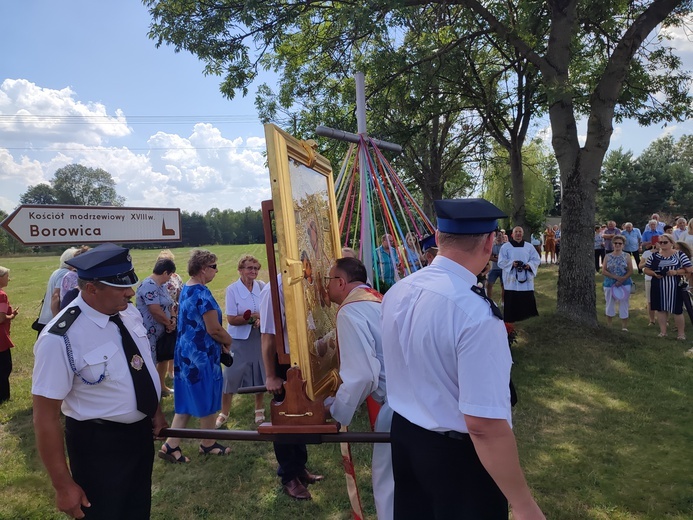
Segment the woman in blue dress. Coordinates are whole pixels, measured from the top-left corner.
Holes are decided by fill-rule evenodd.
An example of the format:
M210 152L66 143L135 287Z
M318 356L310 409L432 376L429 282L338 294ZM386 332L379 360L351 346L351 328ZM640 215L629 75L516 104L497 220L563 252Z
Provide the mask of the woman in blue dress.
M178 334L174 357L174 379L175 389L174 398L175 414L170 428L185 428L191 416L198 417L201 429L213 429L217 412L221 406L223 377L220 362L221 351L228 353L232 341L231 337L222 325L222 311L206 285L213 280L217 272L217 256L208 251L196 249L192 251L188 265L189 280L182 288L179 301ZM180 438L168 438L158 453L159 457L170 462L190 462L180 451ZM202 439L199 448L200 454L225 455L230 453L230 449L210 439Z

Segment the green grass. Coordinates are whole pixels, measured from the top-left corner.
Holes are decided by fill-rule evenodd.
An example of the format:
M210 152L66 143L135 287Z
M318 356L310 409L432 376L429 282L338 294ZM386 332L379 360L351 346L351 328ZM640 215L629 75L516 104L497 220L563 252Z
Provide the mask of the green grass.
M656 339L657 328L647 327L642 278L638 277L638 292L632 300L629 333L622 333L616 319L613 328L584 329L554 315L557 267L542 267L537 281L537 297L541 316L518 324L519 338L513 349L513 377L521 399L514 411L514 425L522 461L529 482L548 519L681 520L693 518L693 416L691 412L691 387L693 360L683 356L684 345L672 339ZM328 479L310 488L314 498L309 502L296 502L281 494L271 443L233 441L231 457L198 457L196 440L184 440L183 451L193 459L189 465L171 465L156 459L153 477L153 519L292 519L297 517L347 520L350 516L338 444L309 446L309 469L326 475ZM57 257L0 258L0 264L12 269L8 292L12 304L21 306L20 316L13 324L12 336L17 346L13 351L12 400L0 407L0 519L64 519L53 507L53 492L34 445L30 392L34 333L29 326L35 318L49 274L57 267ZM256 254L266 268L264 245L210 247L220 258L218 276L209 286L222 306L225 287L237 278L236 263L242 252ZM367 518L376 518L370 487L370 445L352 445L361 496ZM236 396L228 428L253 429L253 396ZM157 251L133 251L133 260L141 278L151 270ZM601 276L596 276L599 320L604 324ZM185 278L186 250L175 250L181 275ZM354 429L367 431L366 414L360 411ZM168 418L172 416L172 398L163 401ZM259 278L268 280L267 270L262 270Z

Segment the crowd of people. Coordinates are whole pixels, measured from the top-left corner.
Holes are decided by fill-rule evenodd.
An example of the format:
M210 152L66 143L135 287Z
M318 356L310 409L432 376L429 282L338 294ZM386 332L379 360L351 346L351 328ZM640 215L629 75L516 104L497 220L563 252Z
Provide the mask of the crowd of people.
M526 242L522 227L515 227L509 236L496 225L503 215L494 205L477 198L435 202L439 231L420 240L408 236L406 248L396 251L386 233L376 257L388 288L385 296L373 289L365 267L354 250L345 248L323 281L330 301L338 306L336 325L341 384L335 396L325 401L325 414L348 426L358 408L368 399L378 404L374 430L391 432L391 444L374 444L372 464L373 491L379 519L454 518L460 508L487 518L507 518L509 505L522 518L543 519L522 475L511 427L510 351L503 321L511 323L538 315L533 286L543 255L546 263L559 262L561 227L553 226ZM127 248L105 243L95 248L71 248L62 254L59 268L50 276L39 319L32 390L37 447L56 490L57 508L77 518L149 518L151 505L152 437L163 440L157 457L174 464L190 463L177 437L160 438L168 423L160 407L161 398L173 395L174 415L170 427L182 429L195 417L203 430L221 429L228 420L233 396L240 388L263 386L281 401L288 367L279 364L275 351L275 318L270 285L257 280L262 264L252 255L242 255L237 264L238 278L226 287L224 312L207 285L217 277L219 258L205 249L192 250L187 264L188 280L183 283L170 250L159 253L149 276L139 282ZM693 220L677 219L675 228L666 226L654 214L642 233L629 222L618 228L614 220L595 228L595 269L602 273L608 326L618 310L622 331L627 331L634 269L644 274L650 325L659 325L659 337L666 337L671 314L680 341L685 339L684 307L693 315L685 284L692 275ZM273 443L283 491L295 500L311 499L308 487L324 478L307 471L308 451L304 444ZM5 293L10 271L0 266L0 402L9 398L10 323L18 314ZM232 450L214 439L200 439L199 454L227 456ZM254 422L266 421L263 393L256 393ZM505 317L493 300L495 281L500 281ZM175 345L170 359L162 355L162 340L172 337ZM279 275L279 307L284 321L282 283ZM460 497L456 492L461 486L475 490ZM172 389L166 386L166 375L172 375ZM59 414L66 415L64 430Z

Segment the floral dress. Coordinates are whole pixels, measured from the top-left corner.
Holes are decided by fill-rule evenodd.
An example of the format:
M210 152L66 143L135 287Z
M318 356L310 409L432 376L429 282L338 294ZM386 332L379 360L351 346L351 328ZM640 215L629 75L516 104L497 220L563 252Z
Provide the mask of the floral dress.
M136 306L142 316L144 325L147 331L147 334L154 361L156 362L156 341L165 333L165 326L157 321L151 313L148 307L150 305L158 304L166 316L170 319L173 302L165 286L158 285L150 276L141 282L136 292Z
M174 376L175 392L174 396L175 412L179 414L187 414L197 417L204 417L217 412L221 407L221 401L223 377L220 363L221 345L207 333L203 315L211 310L216 312L220 324L222 319L222 312L209 289L201 284L183 286L179 300L178 335L174 356Z
M606 255L605 260L607 272L620 277L625 275L628 270L627 262L631 261L630 255L623 253L618 256L612 253ZM605 276L603 284L604 287L611 287L616 283L615 279ZM628 287L632 284L632 280L630 277L620 284Z

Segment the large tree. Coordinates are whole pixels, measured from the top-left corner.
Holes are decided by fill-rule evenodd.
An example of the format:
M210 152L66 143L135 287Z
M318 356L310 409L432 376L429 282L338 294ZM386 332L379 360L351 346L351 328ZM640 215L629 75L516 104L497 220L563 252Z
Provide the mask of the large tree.
M92 206L99 205L123 206L125 201L124 197L118 195L115 189L115 183L111 175L101 168L91 168L78 164L72 164L56 170L54 178L50 181L59 204Z
M20 196L20 204L37 204L41 205L54 204L58 204L58 199L54 189L48 184L43 183L36 185L30 185L25 193Z
M661 31L649 40L654 29L679 24L692 8L688 0L546 0L497 1L487 0L374 0L362 5L347 1L220 0L214 3L185 0L144 0L153 17L150 35L160 44L165 42L190 51L205 61L207 73L223 75L222 92L233 98L235 88L245 93L268 51L276 52L298 32L310 32L326 55L334 57L335 63L350 63L359 58L364 45L386 39L389 33L397 40L403 21L428 8L444 10L462 6L474 15L480 33L493 35L499 50L505 45L538 71L552 128L552 144L560 168L562 187L563 254L558 284L558 313L590 325L597 325L593 274L588 254L592 246L596 194L601 166L612 135L614 118L635 117L643 124L685 118L691 114L691 100L688 93L689 75L678 72L680 62L663 43L667 35ZM538 15L546 19L547 30L533 34L512 25L513 14L523 12L529 21ZM459 45L451 27L449 44L435 48L436 56L443 57ZM587 119L586 142L580 146L577 121L584 115ZM463 77L466 67L460 67L459 76Z
M690 136L683 136L677 143L670 135L654 141L636 159L630 151L626 152L620 148L607 154L603 166L597 200L598 204L598 214L603 222L614 219L618 224L631 220L636 227L643 228L652 213L670 216L690 214L693 203L693 159Z

